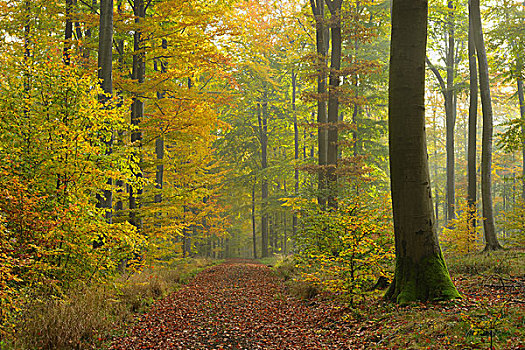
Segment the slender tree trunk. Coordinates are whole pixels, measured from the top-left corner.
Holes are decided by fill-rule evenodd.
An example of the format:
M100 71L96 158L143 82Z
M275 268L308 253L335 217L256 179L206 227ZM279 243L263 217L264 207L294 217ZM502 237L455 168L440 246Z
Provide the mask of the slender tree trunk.
M91 50L88 48L89 46L85 44L82 50L82 56L84 60L86 67L89 62L90 54L91 56ZM91 2L91 6L92 12L91 10L92 15L96 15L97 0L92 0ZM92 33L91 29L89 28L85 31L84 35L85 39L86 42L91 39Z
M326 206L326 169L327 161L327 132L326 128L327 120L327 113L325 97L327 88L326 85L326 75L325 71L328 46L326 35L326 29L324 14L324 10L325 4L324 0L310 0L312 11L315 18L316 26L316 43L318 59L317 62L318 66L317 89L318 98L317 105L318 142L318 164L319 168L318 181L318 204L323 210Z
M436 111L434 110L433 118L434 138L434 178L437 185L438 173L437 166L438 162L437 159L438 155L437 146L437 136ZM435 216L436 228L440 227L439 216L439 203L440 199L439 194L439 189L436 184L435 193Z
M390 58L389 105L389 146L396 257L395 277L384 298L403 303L419 300L445 300L460 297L451 281L441 253L436 232L432 204L425 131L424 101L425 83L425 65L428 0L393 0L392 19L392 33Z
M27 64L31 55L30 41L31 27L31 4L30 0L25 0L24 7L25 14L24 19L24 60L26 64ZM29 90L29 84L25 82L24 87L25 91Z
M354 158L358 156L360 152L359 135L359 131L360 122L359 117L360 111L360 107L358 103L359 93L359 77L356 73L353 84L355 89L355 97L356 101L353 106L352 121L354 125L354 130L352 131L353 145L353 150ZM354 41L354 56L357 64L359 57L359 39L357 35ZM358 13L360 10L360 5L359 0L356 4L356 12Z
M104 103L110 99L113 93L112 65L113 59L112 51L113 45L113 0L101 0L100 10L99 33L98 56L98 75L104 95L100 96L99 100ZM112 223L112 216L113 194L111 189L105 189L102 196L98 197L100 207L106 209L105 216L108 223ZM105 155L112 154L113 139L113 135L109 135L109 139L104 140L106 147ZM108 186L111 187L113 183L112 179L107 179ZM69 54L67 53L67 58L69 61ZM73 2L71 0L66 1Z
M159 127L159 135L155 142L155 150L157 162L156 171L156 179L155 186L158 193L155 194L154 201L156 203L162 203L162 192L164 184L164 163L165 147L163 134L163 130ZM161 59L157 60L156 69L159 69L158 65L160 65L160 70L163 75L167 72L166 65ZM163 50L167 50L167 40L162 38L162 42L161 46ZM164 99L164 93L159 91L157 94L157 99Z
M73 23L71 18L73 10L73 0L66 0L65 5L65 21L66 19L65 28L63 56L64 63L69 66L71 55L70 56L71 43L73 35Z
M329 193L328 196L328 206L333 209L337 209L337 175L336 171L337 167L338 149L338 134L339 100L338 96L340 83L340 76L342 48L341 13L342 0L325 0L331 13L331 56L329 86L328 113L327 119L328 123L327 148L327 185Z
M121 178L116 181L116 191L115 216L121 216L124 208L122 194L124 191L124 182ZM124 39L116 39L116 47L118 54L118 69L121 70L124 68ZM123 13L123 8L122 4L123 0L117 0L117 13L121 16ZM124 142L123 137L123 133L119 131L118 138L118 144L122 145Z
M293 113L294 133L294 157L295 161L294 172L294 193L297 198L299 191L299 171L298 167L299 157L299 132L297 116L296 96L297 90L297 73L292 69L292 109ZM292 221L292 227L293 237L295 237L297 232L298 218L296 213L294 211Z
M446 58L447 65L446 69L447 73L447 78L445 94L446 124L446 133L447 173L447 217L450 221L455 218L455 147L454 132L456 120L456 104L454 103L455 95L454 79L455 75L455 42L454 9L454 2L449 0L448 5L447 25L448 29L448 48Z
M32 146L31 127L31 119L29 116L29 107L31 95L31 72L30 67L32 66L31 57L31 4L30 0L25 0L23 9L24 13L24 31L23 33L24 37L23 50L24 48L23 58L24 66L26 69L23 74L24 103L23 111L24 117L28 124L28 128L29 132L25 133L24 137L25 141L26 151L30 150Z
M144 0L134 0L134 7L135 23L139 28L134 31L134 47L133 62L132 79L140 84L144 83L145 77L145 53L141 50L143 49L142 40L142 29L140 28L142 21L145 17L145 11ZM139 198L142 194L142 186L138 184L134 186L130 185L129 195L130 223L138 228L142 228L142 221L139 216L138 209L140 206L138 202ZM131 142L136 150L132 156L132 162L136 164L133 170L136 179L136 183L140 183L143 176L140 163L140 149L142 141L142 132L138 129L132 132L131 137ZM143 101L138 96L134 96L131 111L131 126L138 127L143 117L144 109Z
M521 198L525 203L525 109L524 86L523 81L520 77L517 81L518 94L520 109L520 114L522 122L522 130L521 128L522 136L522 189Z
M282 212L283 220L283 228L282 247L282 254L286 255L287 253L287 241L288 237L287 226L288 222L287 219L286 212Z
M262 239L261 244L261 255L263 258L269 256L268 246L269 242L268 229L268 183L266 171L268 164L267 145L268 147L267 130L267 93L265 90L263 98L262 105L258 104L258 116L261 147L261 167L262 171L261 186L261 197L262 201L261 210L261 235Z
M101 0L100 5L100 20L98 46L98 77L101 81L101 86L105 93L109 95L113 95L113 0ZM107 95L106 99L110 97Z
M455 87L454 83L455 73L455 30L454 7L453 1L448 1L447 28L447 33L448 39L445 62L446 62L446 81L441 75L440 71L432 64L428 58L426 60L431 70L434 74L439 84L444 98L446 129L446 209L445 216L447 221L455 218L455 143L454 134L456 119Z
M467 179L468 183L467 187L467 199L469 211L469 226L473 233L476 225L475 215L477 208L477 181L476 158L477 128L478 92L477 65L475 44L474 42L471 15L469 17L468 49L469 61L470 93L468 131L468 150Z
M486 241L485 251L493 250L497 250L502 248L497 238L495 228L492 199L491 169L492 159L493 127L493 115L490 88L487 57L485 48L481 21L480 6L479 0L470 0L470 5L469 9L472 20L473 36L476 49L479 67L479 79L483 118L482 141L481 172L481 186L484 223L485 242Z
M256 233L256 229L255 206L256 205L255 200L255 196L256 182L255 180L252 189L252 210L251 214L252 222L252 232L253 252L253 258L257 260L257 254Z

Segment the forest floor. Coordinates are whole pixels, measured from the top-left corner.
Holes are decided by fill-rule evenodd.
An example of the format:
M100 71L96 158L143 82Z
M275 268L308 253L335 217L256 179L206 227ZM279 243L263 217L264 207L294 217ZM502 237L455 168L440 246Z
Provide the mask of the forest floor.
M223 264L211 267L201 272L184 287L154 304L148 313L141 315L124 336L115 340L112 345L111 350L154 349L244 349L248 350L265 349L490 349L504 349L525 349L525 276L507 277L480 274L456 277L455 282L464 298L455 302L428 304L416 304L404 307L385 302L378 298L371 298L353 309L330 296L320 294L311 299L303 300L291 296L283 280L266 265L247 260L229 260Z

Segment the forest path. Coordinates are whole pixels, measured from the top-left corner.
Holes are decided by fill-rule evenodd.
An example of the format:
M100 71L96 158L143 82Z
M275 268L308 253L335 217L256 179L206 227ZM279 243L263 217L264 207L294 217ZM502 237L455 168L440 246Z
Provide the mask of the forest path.
M325 305L310 305L289 296L280 280L273 275L271 269L264 265L232 260L220 265L211 267L203 271L181 289L156 303L148 313L142 316L129 332L127 337L117 340L113 345L113 350L150 349L244 349L248 350L261 349L350 349L345 323L340 321L343 310Z

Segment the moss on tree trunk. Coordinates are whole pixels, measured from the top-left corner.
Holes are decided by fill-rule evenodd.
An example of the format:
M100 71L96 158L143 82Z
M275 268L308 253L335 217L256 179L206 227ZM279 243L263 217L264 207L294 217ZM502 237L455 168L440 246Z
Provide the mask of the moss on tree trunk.
M440 254L427 257L418 262L414 262L411 258L407 257L397 259L396 264L395 278L386 293L385 298L401 304L417 301L435 301L456 299L461 297L451 280L442 255Z

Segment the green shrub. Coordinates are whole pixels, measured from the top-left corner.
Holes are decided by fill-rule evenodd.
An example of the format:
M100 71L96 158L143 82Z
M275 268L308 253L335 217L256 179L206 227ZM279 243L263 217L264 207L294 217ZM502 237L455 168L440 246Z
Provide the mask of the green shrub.
M315 286L316 288L341 295L352 303L356 300L362 298L369 291L380 276L390 278L388 267L393 264L393 233L391 213L388 198L364 191L340 201L337 210L320 210L316 205L308 204L301 210L302 226L297 235L295 242L298 252L295 256L296 267L300 274L299 280Z

